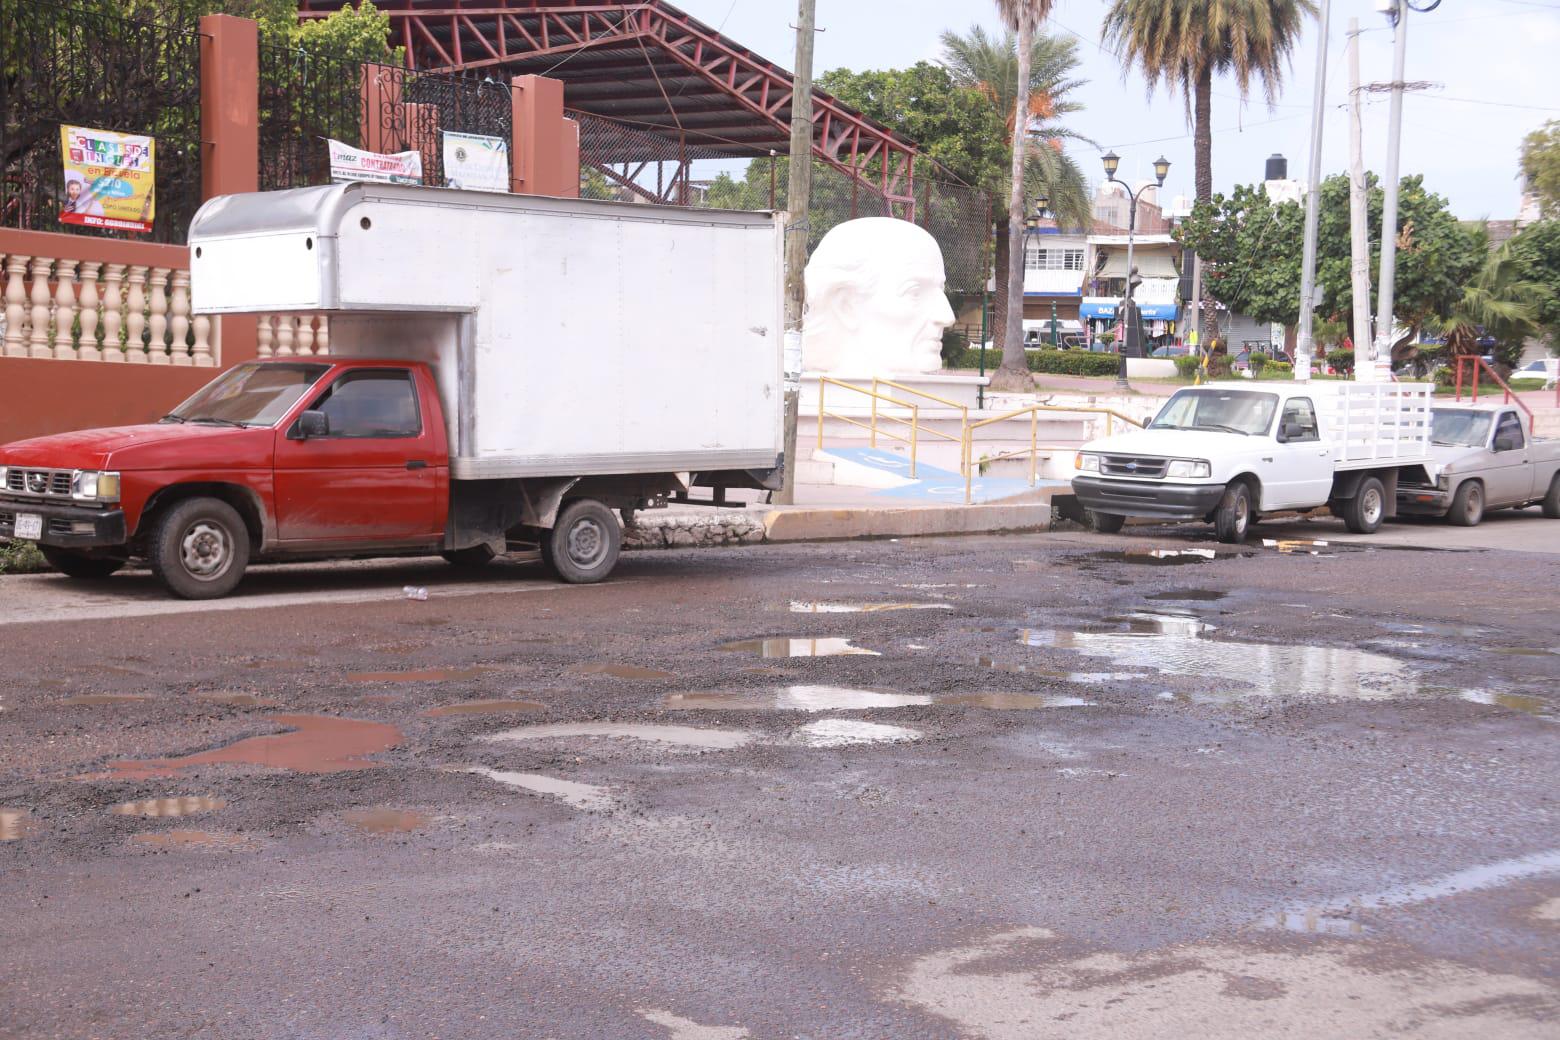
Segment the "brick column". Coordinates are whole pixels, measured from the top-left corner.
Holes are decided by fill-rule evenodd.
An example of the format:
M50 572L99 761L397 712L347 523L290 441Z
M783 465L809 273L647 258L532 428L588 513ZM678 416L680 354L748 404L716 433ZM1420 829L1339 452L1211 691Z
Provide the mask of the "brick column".
M201 85L202 193L204 200L219 195L259 190L259 107L258 28L256 21L225 15L204 15L200 20ZM220 322L221 363L223 367L256 357L256 322L252 315L224 316Z
M531 75L516 77L512 82L512 156L511 191L518 193L571 197L578 196L579 166L579 141L577 124L563 117L563 82L553 79Z

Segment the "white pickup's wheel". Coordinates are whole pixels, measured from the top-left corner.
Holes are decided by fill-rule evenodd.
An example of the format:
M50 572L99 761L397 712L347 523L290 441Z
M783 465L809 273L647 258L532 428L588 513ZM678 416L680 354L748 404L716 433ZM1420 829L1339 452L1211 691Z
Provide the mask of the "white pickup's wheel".
M1384 484L1374 476L1363 479L1357 488L1354 497L1347 501L1344 511L1345 524L1351 532L1365 534L1373 533L1379 529L1384 518L1386 498Z
M1243 481L1236 481L1229 485L1215 510L1214 522L1217 537L1220 542L1230 544L1244 542L1250 525L1252 514L1250 489Z

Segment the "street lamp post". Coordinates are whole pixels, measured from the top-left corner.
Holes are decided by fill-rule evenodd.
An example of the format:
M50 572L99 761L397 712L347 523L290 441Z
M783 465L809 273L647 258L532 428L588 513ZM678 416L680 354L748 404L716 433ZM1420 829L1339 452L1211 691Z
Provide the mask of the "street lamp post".
M1133 260L1136 209L1139 199L1149 186L1145 184L1135 193L1127 184L1116 177L1121 157L1113 152L1107 152L1101 159L1109 182L1116 182L1126 189L1129 199L1129 216L1127 246L1127 266L1126 289L1121 303L1122 317L1122 342L1118 345L1119 363L1116 390L1128 391L1126 342L1128 338L1127 320L1129 316L1136 322L1136 314L1133 296L1135 268ZM1162 156L1153 163L1158 187L1162 187L1171 164Z

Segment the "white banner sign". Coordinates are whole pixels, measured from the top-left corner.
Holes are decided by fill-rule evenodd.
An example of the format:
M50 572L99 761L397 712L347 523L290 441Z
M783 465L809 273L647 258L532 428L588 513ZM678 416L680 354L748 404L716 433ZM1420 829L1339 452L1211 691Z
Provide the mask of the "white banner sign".
M499 192L508 192L510 188L508 156L508 143L504 138L443 131L443 160L446 186L450 188Z
M417 151L408 151L392 154L375 153L355 148L333 139L328 139L331 179L336 182L365 181L386 183L421 184L423 177L421 154Z

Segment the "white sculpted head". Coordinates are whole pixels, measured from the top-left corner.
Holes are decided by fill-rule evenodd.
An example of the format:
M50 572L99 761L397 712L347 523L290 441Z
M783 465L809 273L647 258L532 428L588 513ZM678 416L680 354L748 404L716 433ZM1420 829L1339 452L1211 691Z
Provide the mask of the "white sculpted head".
M955 320L944 293L944 268L939 245L927 231L907 221L890 218L862 218L841 223L822 237L805 270L806 306L803 336L803 368L809 371L858 376L935 372L941 368L942 331Z

